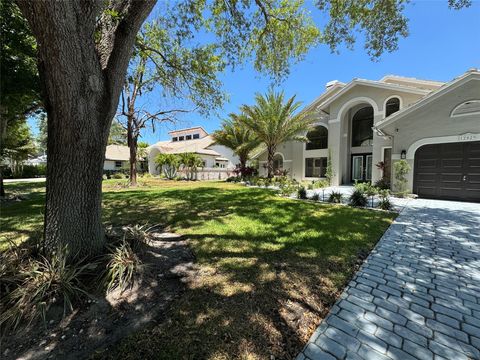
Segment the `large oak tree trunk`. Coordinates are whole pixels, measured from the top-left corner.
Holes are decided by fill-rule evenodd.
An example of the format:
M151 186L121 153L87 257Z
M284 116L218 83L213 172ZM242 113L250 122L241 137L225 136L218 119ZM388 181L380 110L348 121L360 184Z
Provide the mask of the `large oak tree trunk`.
M48 115L48 141L47 188L45 216L45 244L47 252L67 246L71 258L89 257L98 254L105 245L101 219L101 207L102 197L101 184L106 145L111 122L117 108L120 93L137 32L154 5L156 0L135 1L131 0L101 1L65 1L45 0L41 1L17 0L18 5L29 23L38 44L39 67L45 107ZM107 5L121 14L115 19L103 8Z

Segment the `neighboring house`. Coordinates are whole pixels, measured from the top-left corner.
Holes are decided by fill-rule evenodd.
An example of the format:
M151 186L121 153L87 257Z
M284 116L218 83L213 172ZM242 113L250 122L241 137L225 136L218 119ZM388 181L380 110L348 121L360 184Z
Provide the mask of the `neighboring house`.
M278 147L274 165L276 169L287 169L292 177L298 180L311 180L325 177L329 149L334 172L333 185L351 184L356 181L376 181L382 178L382 171L375 165L382 161L385 165L384 177L394 185L393 163L404 158L412 168L408 175L408 190L423 197L476 201L480 201L480 71L473 69L446 83L389 75L377 81L355 79L348 83L334 81L327 84L326 91L304 110L313 112L318 119L315 129L306 134L310 142L287 142ZM257 156L261 175L265 175L266 152Z
M117 171L129 169L130 150L128 146L120 145L108 145L106 148L105 158L104 165L104 171ZM147 171L147 165L146 161L137 161L137 169L140 171Z
M173 154L188 153L194 153L200 156L203 161L203 171L215 169L217 171L223 168L225 173L233 170L238 162L238 157L233 153L231 149L221 145L215 145L212 137L201 127L193 127L186 129L178 130L169 132L171 139L167 141L161 141L153 145L148 148L148 166L150 174L155 175L159 174L160 172L155 163L155 157L161 153ZM223 178L226 176L220 176Z

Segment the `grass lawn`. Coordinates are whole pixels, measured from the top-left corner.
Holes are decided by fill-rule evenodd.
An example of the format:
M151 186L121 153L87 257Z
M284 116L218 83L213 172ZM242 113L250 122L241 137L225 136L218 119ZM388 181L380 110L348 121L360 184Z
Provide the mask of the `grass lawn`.
M104 185L104 223L119 224L149 223L166 225L168 229L188 236L200 270L199 275L187 283L187 290L166 313L167 321L124 339L109 356L113 358L202 359L225 359L236 358L249 359L292 358L301 348L336 299L354 271L359 254L364 254L372 248L396 215L389 213L279 198L271 191L222 182L171 182L148 179L146 186L134 190L117 187L118 181L106 181ZM27 200L2 205L0 246L5 247L7 237L21 242L41 227L44 192L42 183L29 184L7 184L7 191L15 190L27 194Z

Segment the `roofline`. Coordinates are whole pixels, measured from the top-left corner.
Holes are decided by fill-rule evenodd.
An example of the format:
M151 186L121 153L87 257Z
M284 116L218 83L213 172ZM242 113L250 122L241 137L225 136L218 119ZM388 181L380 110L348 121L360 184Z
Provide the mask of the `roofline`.
M328 96L334 89L341 88L345 87L346 84L342 82L338 82L330 87L306 106L301 112L304 112L309 110L317 105L323 98L327 98L327 94Z
M462 85L466 82L470 80L469 77L479 77L480 81L480 71L476 69L471 69L466 72L460 76L447 83L442 87L438 90L434 91L419 101L411 106L403 109L393 114L387 118L377 123L375 127L380 129L395 122L431 102Z
M324 102L319 105L319 108L322 109L328 106L346 92L358 85L370 86L385 89L398 90L403 92L407 92L421 95L425 95L431 92L433 90L420 89L412 87L401 85L396 84L384 83L377 81L362 79L354 79L345 86L345 87L333 96Z
M201 126L196 126L194 127L186 128L182 129L169 131L168 134L179 132L195 129L201 129L208 135L209 133Z
M422 84L441 85L445 84L445 82L435 80L431 80L419 79L412 77L408 77L390 74L386 75L379 80L380 82L384 82L389 79L397 79L401 80L404 79L411 82Z

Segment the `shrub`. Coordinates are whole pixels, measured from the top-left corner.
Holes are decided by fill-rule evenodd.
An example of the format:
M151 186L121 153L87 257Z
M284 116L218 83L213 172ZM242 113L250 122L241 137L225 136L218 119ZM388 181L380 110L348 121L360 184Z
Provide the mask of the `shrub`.
M241 181L241 177L239 176L231 176L229 177L224 181L229 182L236 182L234 183Z
M390 189L390 182L385 178L383 178L375 182L375 187L376 187L382 190L389 189Z
M378 205L378 209L379 208L383 210L391 210L393 207L393 205L390 200L389 195L390 195L390 191L388 190L380 190L379 192L380 200Z
M314 201L319 201L320 199L320 197L318 193L314 193L310 199Z
M340 192L331 191L333 192L329 194L328 202L333 203L341 203L343 198L343 194Z
M24 320L31 322L40 316L45 322L47 312L51 305L62 300L64 308L64 316L67 311L73 309L72 302L88 294L82 283L80 278L85 275L92 264L83 265L80 263L67 263L66 258L66 250L52 255L50 259L43 257L36 259L32 259L23 265L18 276L18 286L6 296L6 309L0 317L0 324L15 328Z
M395 189L397 192L405 194L406 192L406 188L407 180L405 176L408 174L411 169L411 168L407 161L405 160L400 160L394 163Z
M355 189L351 195L349 199L349 203L351 206L358 207L364 207L366 206L368 201L364 191L359 189Z
M335 174L334 175L332 160L332 156L331 149L329 149L328 152L327 164L326 171L325 175L328 186L332 185L331 184L331 182Z
M121 172L116 172L111 175L112 180L113 179L125 179L125 175Z
M297 187L293 184L292 183L288 184L284 184L286 185L280 187L280 195L285 197L289 197L296 192Z
M105 278L105 282L107 283L107 292L119 287L122 291L132 284L135 275L143 272L145 267L132 248L128 241L124 239L119 246L110 246L110 254L108 254L108 261Z
M152 229L157 226L150 226L146 225L141 225L127 226L123 228L124 234L124 239L128 241L132 246L136 250L141 249L145 245L149 245L152 239L150 234Z
M297 198L300 199L307 199L307 192L305 187L304 186L300 186L297 191Z

